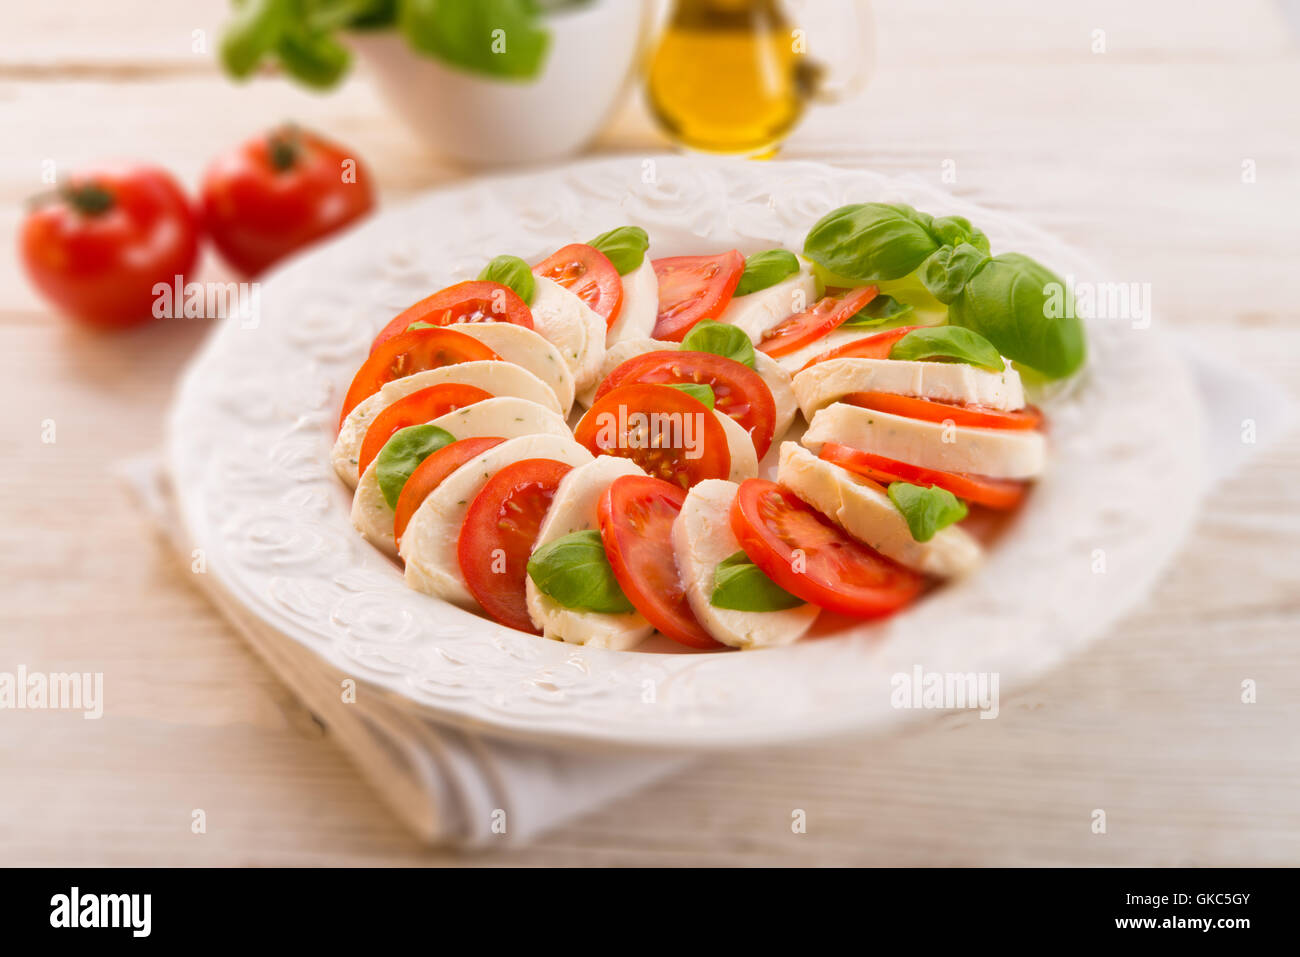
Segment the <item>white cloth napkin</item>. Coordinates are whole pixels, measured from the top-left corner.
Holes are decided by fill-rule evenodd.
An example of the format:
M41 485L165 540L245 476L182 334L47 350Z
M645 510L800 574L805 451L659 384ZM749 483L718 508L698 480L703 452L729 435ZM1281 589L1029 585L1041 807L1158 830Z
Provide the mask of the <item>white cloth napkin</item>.
M473 847L502 841L525 842L544 831L685 767L691 757L634 753L624 757L526 745L454 729L416 715L395 701L366 696L346 705L340 699L340 675L299 644L254 618L209 575L194 577L215 604L278 675L326 726L378 793L413 832L426 842ZM1241 466L1253 451L1281 436L1293 417L1293 403L1277 388L1230 366L1185 341L1178 344L1193 371L1205 404L1207 472L1212 481L1221 481ZM179 528L167 479L156 455L123 462L119 470L157 527L178 548L173 536ZM1256 443L1242 441L1242 424L1247 418L1255 422Z

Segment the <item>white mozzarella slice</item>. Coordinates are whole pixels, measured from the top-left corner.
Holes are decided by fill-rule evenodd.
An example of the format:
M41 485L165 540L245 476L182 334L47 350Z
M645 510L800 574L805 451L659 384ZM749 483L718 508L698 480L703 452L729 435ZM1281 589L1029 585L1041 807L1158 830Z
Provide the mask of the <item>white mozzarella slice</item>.
M802 500L835 521L851 535L895 561L923 573L945 578L963 575L979 564L982 553L979 543L960 527L952 525L940 530L928 542L916 542L905 519L887 495L872 483L861 480L843 468L819 458L792 441L781 445L778 481L792 491Z
M394 535L394 525L395 513L384 498L377 479L377 461L371 461L362 475L355 490L351 513L351 520L354 527L365 539L390 557L397 557L397 550Z
M475 457L448 476L429 494L412 516L403 535L399 553L405 562L405 581L414 589L470 609L477 605L466 585L457 557L457 542L469 505L490 478L504 466L523 459L547 458L575 466L591 461L590 453L571 439L552 435L531 435L511 439Z
M719 321L730 323L743 330L757 344L763 332L785 319L812 306L817 300L817 284L812 272L811 264L801 259L799 271L773 286L742 296L734 297L719 317Z
M833 442L924 468L975 474L994 478L1027 479L1039 475L1045 466L1045 440L1040 432L1025 430L976 428L923 421L835 402L815 414L801 442L816 453L825 442Z
M624 650L634 647L651 634L653 627L637 612L614 614L566 608L538 590L531 578L525 578L526 606L531 619L545 637L590 647ZM540 528L534 549L572 533L598 527L597 508L599 500L613 480L624 475L645 475L631 460L599 455L595 460L575 468L562 479Z
M690 490L672 527L671 538L677 566L691 610L704 629L722 644L745 649L786 645L803 636L815 621L819 611L815 605L806 604L778 611L743 611L716 607L710 603L717 564L742 549L730 526L730 509L738 488L735 483L718 480L705 480Z
M845 357L822 361L793 377L793 389L800 408L809 420L817 411L851 393L873 391L924 398L942 402L978 405L1006 411L1024 408L1024 393L1018 373L1008 364L1002 373L995 373L963 363L860 358Z
M640 339L652 336L658 312L658 280L649 257L647 255L641 265L622 277L623 297L621 309L614 323L608 330L605 341L607 349L617 343L631 339Z
M880 330L841 326L822 337L775 360L792 375L798 373L809 360L824 352L846 345L851 342L865 338Z
M572 372L555 345L533 330L516 324L501 322L454 323L446 328L474 337L505 360L522 366L550 387L555 394L562 414L567 415L572 406L575 390Z
M553 391L541 380L521 366L502 360L476 360L419 372L387 383L378 392L359 403L347 416L332 451L331 458L337 474L349 487L356 488L360 448L370 424L389 405L419 390L443 383L454 382L478 387L498 397L513 396L531 401L557 413L562 411Z
M729 479L734 482L741 482L758 476L758 462L755 447L749 434L742 426L729 416L714 410L714 414L722 426L726 436L731 465Z
M535 276L535 292L531 308L535 331L555 345L570 368L577 391L584 389L597 379L605 350L606 322L576 295L553 281L540 276Z

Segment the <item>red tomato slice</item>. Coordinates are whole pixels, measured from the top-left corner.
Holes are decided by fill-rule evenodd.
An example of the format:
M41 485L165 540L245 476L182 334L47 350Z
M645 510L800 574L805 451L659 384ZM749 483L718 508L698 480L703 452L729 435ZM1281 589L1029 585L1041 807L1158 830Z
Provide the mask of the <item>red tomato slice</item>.
M419 372L467 361L500 359L497 354L474 338L453 330L435 328L411 330L387 340L372 352L355 375L342 406L339 427L356 405L377 392L388 382Z
M630 384L612 390L594 403L577 425L573 438L594 454L605 454L629 458L649 474L684 489L708 478L726 479L730 474L731 458L722 424L705 405L682 391L659 384Z
M841 297L825 296L809 309L790 316L763 332L757 348L772 357L778 357L792 352L823 337L849 319L876 296L878 291L874 285L850 290Z
M623 286L621 276L607 257L593 246L576 243L564 247L533 267L533 272L537 275L551 280L573 292L594 311L606 319L607 328L613 325L621 310L623 299Z
M849 394L840 399L848 404L881 412L900 415L915 419L941 423L948 420L959 426L1020 430L1031 430L1041 426L1043 418L1041 412L1033 406L1027 406L1022 410L1009 412L976 405L961 405L914 397L882 392L869 391Z
M395 507L394 534L398 546L411 517L429 494L445 479L460 467L478 455L506 441L500 437L471 437L448 444L425 458L412 473L403 487Z
M537 634L525 605L526 566L540 526L553 499L558 485L571 466L551 459L524 459L507 465L491 477L469 506L457 543L458 562L469 590L490 617L509 627Z
M893 346L907 334L921 326L905 326L868 336L818 354L810 359L799 371L803 371L817 363L836 358L855 358L888 359Z
M412 393L384 409L371 423L362 442L359 456L358 475L361 475L393 434L403 428L429 422L452 411L492 397L491 393L473 386L456 383L444 383Z
M630 602L655 628L673 640L690 647L704 649L721 647L696 620L691 610L677 569L671 539L671 528L685 498L682 489L659 479L643 476L623 476L614 480L599 501L597 512L602 541L615 576Z
M776 411L772 393L760 375L745 365L725 357L703 352L665 350L646 353L629 359L612 370L599 387L595 397L599 399L614 388L631 383L696 383L708 385L714 393L716 409L738 422L752 437L759 460L770 448L774 433Z
M742 483L731 510L731 527L746 554L776 583L803 600L835 612L861 618L873 618L891 614L912 601L922 589L922 576L891 561L853 537L781 485L762 479L751 479Z
M998 510L1014 509L1023 499L1028 483L1013 480L993 478L965 473L944 472L903 463L836 443L827 443L821 448L820 457L849 471L887 486L890 482L901 481L920 486L944 488L962 500Z
M680 341L699 320L718 316L728 305L744 269L744 257L735 249L716 256L683 256L654 260L652 264L658 280L659 310L652 337L664 341Z
M527 304L509 287L499 283L483 280L472 280L455 284L431 295L408 307L386 325L376 337L371 348L372 352L386 341L408 330L411 324L421 322L436 326L468 322L500 321L533 328L532 314Z

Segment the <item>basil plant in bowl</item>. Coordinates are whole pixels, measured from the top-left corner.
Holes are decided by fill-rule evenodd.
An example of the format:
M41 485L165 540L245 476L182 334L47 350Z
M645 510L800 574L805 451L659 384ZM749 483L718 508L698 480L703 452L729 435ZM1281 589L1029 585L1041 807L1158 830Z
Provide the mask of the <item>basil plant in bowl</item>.
M448 157L473 165L512 165L550 160L576 152L597 133L626 90L652 10L649 0L235 0L234 12L222 36L219 56L228 74L242 81L265 65L274 65L299 83L322 90L338 85L358 56L370 70L387 101L418 135Z

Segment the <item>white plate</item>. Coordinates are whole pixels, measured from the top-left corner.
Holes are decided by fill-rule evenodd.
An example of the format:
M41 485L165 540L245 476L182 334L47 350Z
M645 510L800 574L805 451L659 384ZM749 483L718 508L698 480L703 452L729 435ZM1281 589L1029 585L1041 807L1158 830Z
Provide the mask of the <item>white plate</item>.
M1098 272L1069 247L1008 216L972 206L922 184L806 163L764 163L665 156L596 161L437 191L295 261L264 284L257 328L227 320L212 336L183 379L170 423L169 458L184 520L208 567L252 613L371 689L398 695L444 720L526 738L652 748L705 748L756 745L832 734L882 730L927 713L891 706L891 675L911 671L997 673L1003 697L1077 652L1143 597L1191 523L1199 496L1200 411L1188 376L1155 331L1116 321L1091 324L1089 368L1072 394L1051 406L1051 466L1013 526L972 580L941 589L901 616L786 648L741 653L675 654L589 650L528 636L405 588L398 568L358 537L349 524L349 496L334 475L328 458L341 398L374 333L402 307L453 281L471 276L492 256L509 251L534 262L560 246L629 222L648 229L654 257L728 249L801 248L804 233L821 214L848 201L906 201L932 213L966 215L989 235L995 252L1015 250L1037 257L1063 275L1098 279Z

